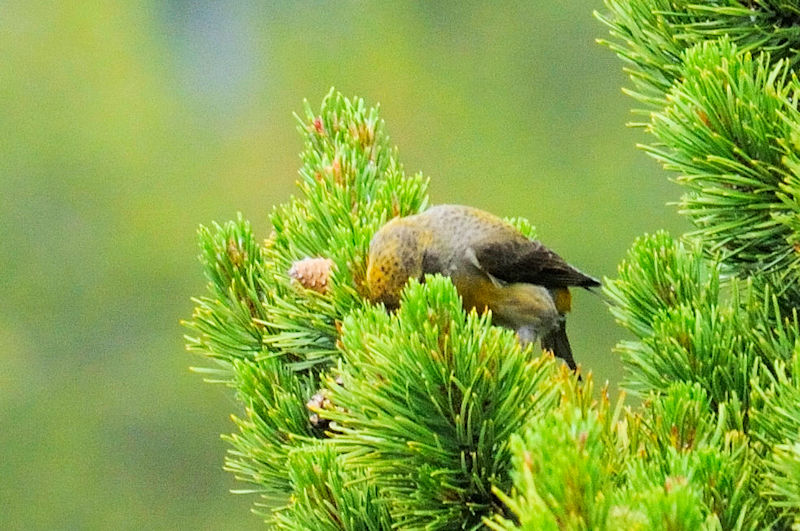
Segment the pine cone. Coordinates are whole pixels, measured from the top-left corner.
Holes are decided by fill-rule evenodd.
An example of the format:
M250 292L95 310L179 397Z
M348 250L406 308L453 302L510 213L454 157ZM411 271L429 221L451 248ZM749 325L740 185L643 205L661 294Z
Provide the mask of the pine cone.
M320 258L308 258L294 262L288 273L291 277L297 281L304 287L318 292L324 294L328 292L328 282L333 265L333 261L327 258Z

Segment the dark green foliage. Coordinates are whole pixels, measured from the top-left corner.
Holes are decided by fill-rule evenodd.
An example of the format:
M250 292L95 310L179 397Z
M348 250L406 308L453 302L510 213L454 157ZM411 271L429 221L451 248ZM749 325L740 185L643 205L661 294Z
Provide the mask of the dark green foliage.
M784 222L797 210L781 199L794 173L782 163L786 147L798 126L796 104L796 86L790 81L787 63L769 64L769 56L761 55L754 59L748 54L742 54L727 39L717 42L707 42L685 51L682 78L667 92L668 106L652 115L650 129L662 144L647 148L649 152L668 169L682 174L676 180L688 189L681 202L682 209L698 228L695 234L711 254L720 253L720 259L737 273L784 271L798 268L797 254L791 245L793 229Z
M797 284L798 254L794 247L800 240L798 225L797 131L800 127L800 116L797 109L799 83L792 73L800 41L797 7L793 2L737 1L694 3L663 0L636 0L632 2L606 1L611 13L600 18L609 25L615 39L608 43L625 61L634 64L630 71L640 100L654 107L645 126L659 142L644 148L667 168L680 174L675 180L688 189L679 204L698 229L693 235L710 255L717 255L725 267L737 275L764 274L778 295L795 293L784 284Z
M774 61L786 57L794 64L800 44L800 28L797 24L800 7L797 1L754 0L750 1L728 0L709 2L693 2L685 0L605 0L609 14L597 15L610 29L612 39L604 42L624 60L635 87L631 94L641 101L659 106L664 103L664 95L676 80L682 77L682 52L697 44L723 37L729 38L744 52L770 51Z
M795 448L800 436L797 349L799 328L795 309L800 304L798 196L798 135L800 131L796 69L800 37L798 2L759 1L679 2L664 0L606 1L610 13L600 18L610 26L613 39L609 44L626 62L635 88L631 94L652 109L645 127L658 142L644 148L687 189L679 205L698 229L679 242L662 233L638 239L620 268L619 277L605 285L618 321L637 337L618 345L626 368L625 385L644 398L642 424L646 458L629 470L629 478L641 490L658 483L658 469L665 479L679 477L680 490L688 497L674 508L695 497L697 513L686 512L684 524L723 529L786 528L799 517L796 473L800 466ZM651 518L661 505L655 504L645 511L652 527L669 527L671 521L666 512L659 523Z

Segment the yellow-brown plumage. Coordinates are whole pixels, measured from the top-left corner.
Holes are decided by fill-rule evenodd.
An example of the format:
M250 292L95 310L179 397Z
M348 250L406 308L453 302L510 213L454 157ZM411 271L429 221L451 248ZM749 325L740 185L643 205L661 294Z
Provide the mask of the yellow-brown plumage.
M367 270L367 282L372 299L394 309L398 305L402 289L409 278L422 278L424 274L440 273L450 277L462 298L465 309L492 310L494 323L516 330L523 344L541 337L543 346L566 360L571 368L575 367L565 330L564 316L571 308L570 286L590 287L599 285L598 281L580 272L540 243L529 239L508 223L487 212L466 206L439 205L417 215L391 220L375 234L371 242Z

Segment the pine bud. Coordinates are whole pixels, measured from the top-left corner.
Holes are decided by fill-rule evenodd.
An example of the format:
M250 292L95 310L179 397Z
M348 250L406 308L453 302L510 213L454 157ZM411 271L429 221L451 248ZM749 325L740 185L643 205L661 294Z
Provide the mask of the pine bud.
M323 410L331 410L336 409L334 405L329 398L329 391L326 389L319 389L308 401L305 406L313 413L309 416L309 420L313 428L324 430L331 429L336 429L336 423L320 417L319 412ZM343 381L341 377L337 376L334 382L338 385L343 385Z

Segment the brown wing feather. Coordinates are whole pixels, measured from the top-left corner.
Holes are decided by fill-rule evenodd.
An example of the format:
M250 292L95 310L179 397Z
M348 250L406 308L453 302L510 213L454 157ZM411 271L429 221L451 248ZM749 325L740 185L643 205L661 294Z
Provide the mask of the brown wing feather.
M600 282L566 263L562 258L539 242L522 238L500 243L485 243L474 248L475 256L483 269L497 278L506 282L524 282L553 288L573 286L588 287L599 286Z

